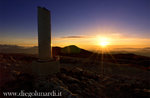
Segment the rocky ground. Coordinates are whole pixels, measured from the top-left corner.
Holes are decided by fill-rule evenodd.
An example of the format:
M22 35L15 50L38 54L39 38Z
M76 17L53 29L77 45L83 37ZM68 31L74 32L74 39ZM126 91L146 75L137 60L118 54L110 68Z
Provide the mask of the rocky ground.
M26 68L29 66L32 61L38 59L34 56L36 55L14 54L0 54L0 91L1 93L0 98L6 97L4 97L2 92L8 91L12 92L13 91L17 91L19 92L20 90L31 91L37 90L38 91L45 91L58 90L62 92L62 97L65 98L149 98L150 96L150 80L148 76L150 75L150 72L146 70L133 68L129 66L123 66L123 68L120 64L119 67L115 67L114 68L113 63L102 62L104 63L99 62L104 66L97 66L100 64L97 62L89 62L89 60L77 59L73 58L61 57L60 60L61 68L59 73L51 75L45 77L39 76L41 77L34 76L31 74L29 74Z

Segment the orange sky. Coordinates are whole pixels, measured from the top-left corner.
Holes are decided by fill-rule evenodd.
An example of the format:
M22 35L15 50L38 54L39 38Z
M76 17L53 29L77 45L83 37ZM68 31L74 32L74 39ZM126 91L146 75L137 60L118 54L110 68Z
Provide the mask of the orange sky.
M83 36L85 35L75 36L60 37L56 37L52 38L52 45L54 46L58 46L63 47L69 45L76 45L82 48L87 49L93 50L94 49L97 47L101 47L100 45L100 41L103 41L103 39L107 39L108 45L105 47L109 47L110 49L117 48L126 48L124 47L133 48L142 48L150 46L150 39L146 38L131 37L120 35L122 34L116 33L109 33L104 34L98 34L94 36L95 35L91 35ZM8 38L3 38L0 40L0 44L10 44L24 46L30 47L31 46L37 46L37 37L25 38L20 38L6 37ZM8 39L10 40L5 40Z

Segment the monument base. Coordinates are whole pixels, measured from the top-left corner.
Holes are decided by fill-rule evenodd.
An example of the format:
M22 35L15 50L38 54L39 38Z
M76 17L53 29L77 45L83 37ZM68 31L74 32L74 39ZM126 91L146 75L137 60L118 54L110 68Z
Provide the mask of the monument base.
M36 75L48 75L59 72L60 70L60 66L59 61L34 61L33 63L32 61L31 70L32 68L32 73Z

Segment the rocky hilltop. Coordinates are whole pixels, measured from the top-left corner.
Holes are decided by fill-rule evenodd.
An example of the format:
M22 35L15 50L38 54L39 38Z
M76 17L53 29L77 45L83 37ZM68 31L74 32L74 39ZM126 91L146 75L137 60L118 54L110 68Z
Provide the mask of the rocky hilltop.
M61 66L60 72L46 77L45 78L41 77L34 76L28 72L28 67L32 61L36 60L38 59L36 55L18 54L9 54L1 53L0 56L0 90L1 94L0 97L3 98L3 92L7 91L17 91L19 92L20 90L31 91L37 90L38 91L45 91L58 90L62 92L62 98L129 98L149 98L150 92L150 80L149 78L150 72L140 67L132 67L132 62L128 62L128 64L124 64L125 60L125 59L122 58L122 63L117 64L107 59L103 61L98 60L89 58L80 58L68 56L61 56L59 57Z

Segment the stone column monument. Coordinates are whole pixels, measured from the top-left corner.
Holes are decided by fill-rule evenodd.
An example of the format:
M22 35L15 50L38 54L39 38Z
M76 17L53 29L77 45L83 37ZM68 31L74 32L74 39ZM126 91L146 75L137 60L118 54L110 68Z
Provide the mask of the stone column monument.
M39 60L50 60L51 58L51 21L50 16L51 18L50 12L51 11L49 11L45 8L38 7L38 44L39 48L38 46L39 50Z
M59 61L55 60L52 58L51 41L51 22L50 11L45 8L39 7L38 8L38 48L39 52L38 50L39 59L38 61L34 61L32 64L32 70L33 74L42 75L46 75L55 73L59 72Z

